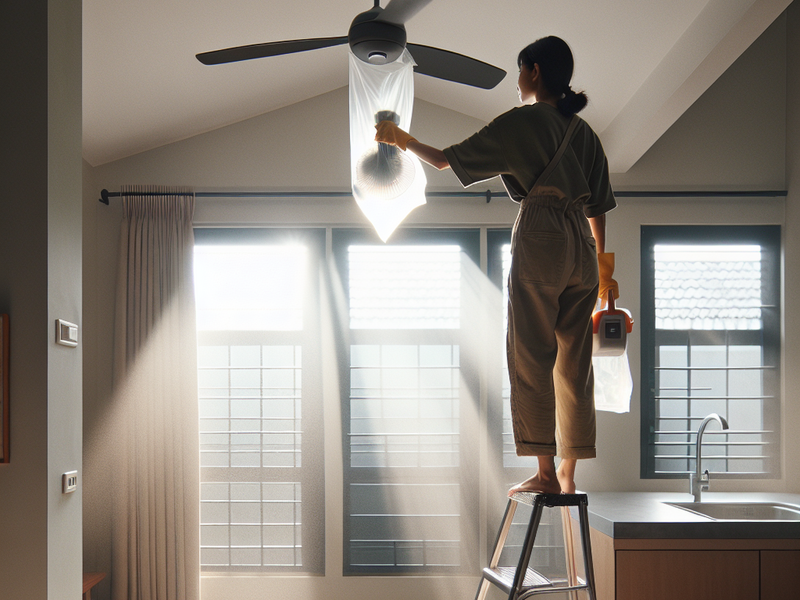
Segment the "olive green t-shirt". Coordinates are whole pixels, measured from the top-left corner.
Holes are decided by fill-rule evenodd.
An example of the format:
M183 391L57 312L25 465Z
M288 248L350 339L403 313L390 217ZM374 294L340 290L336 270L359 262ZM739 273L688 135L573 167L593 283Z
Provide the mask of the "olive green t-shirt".
M538 103L513 109L499 116L478 132L460 143L443 149L453 171L465 187L500 175L511 198L519 203L526 196L561 144L570 120L550 104ZM617 205L610 185L607 160L598 136L585 121L580 120L561 161L543 185L556 187L563 192L569 201L584 200L584 214L588 217L596 217L607 212Z

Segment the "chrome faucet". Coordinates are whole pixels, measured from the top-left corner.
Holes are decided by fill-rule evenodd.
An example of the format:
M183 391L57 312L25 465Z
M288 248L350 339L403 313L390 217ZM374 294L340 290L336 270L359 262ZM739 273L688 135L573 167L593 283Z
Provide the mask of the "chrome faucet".
M698 503L701 502L701 492L709 490L709 473L707 469L701 473L701 457L702 439L705 429L709 422L716 420L720 425L723 430L730 429L727 422L723 417L713 412L703 419L698 429L696 441L696 466L695 473L690 474L690 482L691 492L694 497L694 501Z

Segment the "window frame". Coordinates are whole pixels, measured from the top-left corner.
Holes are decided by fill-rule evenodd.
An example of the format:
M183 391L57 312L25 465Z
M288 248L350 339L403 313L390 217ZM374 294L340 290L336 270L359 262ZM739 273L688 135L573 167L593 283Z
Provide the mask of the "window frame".
M507 307L504 302L498 308L498 320L497 329L503 332L496 340L492 339L489 343L496 343L492 356L493 363L489 369L490 378L488 412L488 426L492 436L498 443L490 445L490 460L493 469L504 474L505 480L509 485L525 479L530 476L531 468L505 466L504 454L505 444L503 424L504 416L504 408L509 401L503 394L504 366L507 360L505 342L508 328L502 324L507 317ZM491 283L503 294L508 282L504 280L503 257L503 246L511 243L512 230L507 227L487 230L487 275ZM498 510L497 519L502 516ZM507 296L503 298L507 301Z
M448 344L458 343L460 350L459 368L462 380L461 387L478 400L482 374L476 369L467 369L470 352L461 341L461 328L457 330L377 330L349 329L349 285L348 246L355 244L385 245L372 230L356 228L333 228L332 233L332 253L341 283L345 305L340 312L348 321L341 323L341 337L338 352L342 420L343 492L343 575L348 576L381 575L385 576L443 574L468 574L478 567L478 548L467 548L466 540L478 538L479 491L478 478L467 476L479 472L480 457L477 446L463 443L468 433L479 431L477 419L473 422L461 411L459 425L459 467L427 467L423 473L417 467L394 467L389 471L380 471L378 467L352 467L350 451L350 347L355 344L419 344L422 337ZM351 506L350 487L352 483L420 484L441 482L443 477L460 485L462 499L460 525L460 567L374 566L352 565L350 555L351 534L350 519ZM480 228L403 228L395 231L386 245L458 245L477 268L480 264ZM466 322L462 307L462 324Z
M201 467L200 482L239 482L246 471L252 475L259 474L259 478L250 477L247 481L270 482L299 482L301 487L300 513L302 565L292 566L213 566L201 567L202 575L245 573L279 574L284 573L325 574L324 471L323 423L322 410L322 350L320 340L320 303L308 301L321 295L320 271L324 266L326 231L319 228L205 228L195 227L195 245L242 245L294 243L302 242L308 250L309 267L303 311L303 331L292 331L198 332L198 346L209 344L233 345L239 342L254 345L281 345L302 346L301 377L301 467ZM223 476L222 469L233 472L240 477ZM314 520L307 519L307 515L316 515Z
M780 335L782 278L781 265L782 229L780 225L641 225L640 254L641 314L640 318L641 346L640 396L641 402L640 443L640 478L645 479L682 479L688 477L685 472L656 472L654 435L656 420L655 389L656 383L655 274L654 246L659 243L682 243L694 245L715 244L758 244L762 250L762 328L758 330L717 330L716 336L723 333L743 341L761 338L764 396L772 401L772 407L764 405L764 429L770 440L764 446L773 449L765 460L766 472L760 473L713 472L716 479L768 479L781 477L780 460L781 451L780 424L782 409L781 384L781 344ZM693 337L711 339L709 332L697 330L676 330L675 333L662 334L676 339L689 333ZM687 441L687 446L694 446L694 442Z

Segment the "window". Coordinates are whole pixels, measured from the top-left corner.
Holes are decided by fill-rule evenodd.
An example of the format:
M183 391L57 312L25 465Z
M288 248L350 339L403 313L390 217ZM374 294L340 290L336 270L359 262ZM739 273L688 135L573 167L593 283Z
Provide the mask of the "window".
M477 529L477 434L478 374L474 366L479 333L469 327L476 324L478 231L397 231L389 244L374 243L364 232L334 231L334 250L348 300L348 339L342 366L345 473L345 573L470 572L475 566L477 554L474 544L465 543Z
M731 429L722 434L714 424L705 431L702 467L723 477L778 476L779 370L780 271L779 266L780 226L655 226L642 228L642 377L642 477L684 477L695 468L695 437L702 418L714 412L726 418Z
M195 281L197 307L201 477L201 564L204 571L257 570L297 570L316 572L322 571L322 488L321 407L318 306L318 275L323 237L312 232L283 232L256 230L196 230Z
M371 231L339 229L308 231L199 229L196 233L195 269L198 327L201 434L201 562L204 571L324 572L324 522L323 436L341 440L343 471L343 535L326 543L343 545L343 572L348 575L475 573L479 566L480 546L491 544L504 504L496 499L510 484L530 475L534 461L517 459L510 433L504 323L506 304L502 291L508 267L509 230L487 232L486 254L492 286L479 266L481 230L397 230L388 245L376 240ZM322 432L323 392L330 425L331 407L341 402L341 428ZM520 509L505 554L509 560L528 523ZM563 550L548 546L537 564L563 564ZM325 331L320 325L320 306L331 307ZM481 491L490 491L492 500L480 510ZM489 534L481 538L480 516L485 513ZM542 530L560 531L558 523L542 522ZM321 337L332 343L323 361ZM338 489L339 478L328 487Z

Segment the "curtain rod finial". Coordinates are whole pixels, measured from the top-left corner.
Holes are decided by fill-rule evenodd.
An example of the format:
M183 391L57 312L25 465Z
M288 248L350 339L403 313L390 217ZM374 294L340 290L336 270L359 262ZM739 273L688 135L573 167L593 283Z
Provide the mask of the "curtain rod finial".
M109 193L107 189L102 189L101 192L101 197L98 201L106 205L109 205Z

